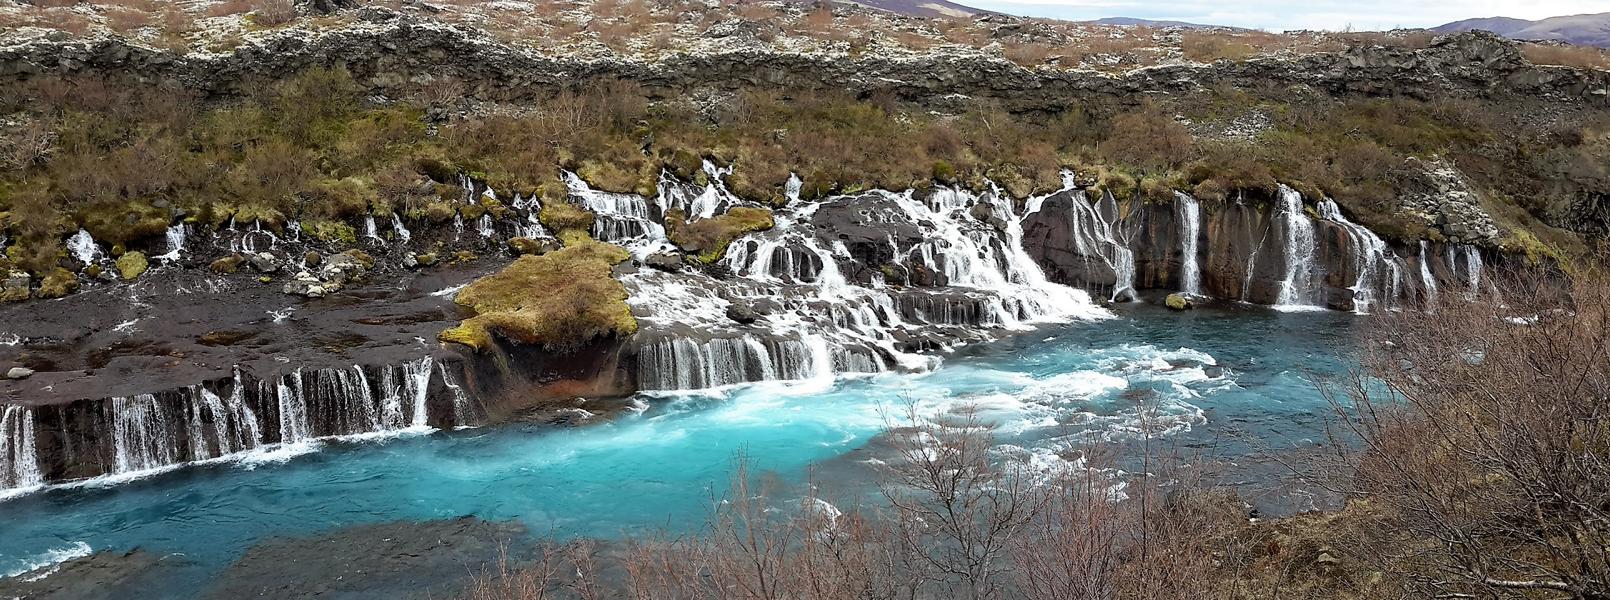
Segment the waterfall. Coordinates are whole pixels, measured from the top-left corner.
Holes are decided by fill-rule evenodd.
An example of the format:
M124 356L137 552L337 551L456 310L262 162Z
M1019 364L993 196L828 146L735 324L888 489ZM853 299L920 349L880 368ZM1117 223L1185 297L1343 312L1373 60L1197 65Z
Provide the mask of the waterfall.
M1304 212L1301 195L1289 186L1281 185L1279 189L1280 213L1284 220L1283 253L1285 260L1285 274L1280 287L1275 305L1285 307L1310 306L1316 246L1316 238L1313 224Z
M174 430L175 420L164 404L150 393L135 396L111 398L110 407L112 414L114 453L113 474L126 474L152 470L179 462L180 456L177 451Z
M648 200L635 194L612 193L593 190L584 180L567 170L562 174L571 197L578 205L595 214L592 234L596 239L614 242L622 242L638 240L651 242L663 240L666 234L663 226L652 219Z
M286 445L303 443L310 439L307 405L303 392L302 370L298 369L289 374L281 377L276 384L276 395L280 418L280 435L281 443Z
M1034 323L1104 316L1082 291L1050 283L1035 260L1023 249L1023 220L1012 200L993 189L980 193L940 187L928 193L873 191L815 202L796 202L774 215L775 227L732 242L722 263L734 276L719 279L698 273L668 274L648 269L625 277L630 305L640 324L635 350L639 388L647 390L689 390L780 380L828 384L840 373L874 373L893 369L922 370L934 367L938 359L917 352L942 350ZM836 232L817 231L817 213L832 210L841 218L857 219L870 234L850 244ZM765 315L739 324L727 316L731 307L764 306ZM678 184L661 182L668 206L697 198L677 197ZM930 284L888 279L895 273L931 273ZM878 241L878 230L904 232ZM1044 198L1031 198L1029 213L1042 206Z
M399 215L393 211L391 218L394 232L397 239L405 243L411 241L411 232L406 227Z
M1180 235L1182 240L1181 249L1182 255L1180 292L1193 296L1200 295L1200 284L1201 274L1198 262L1198 247L1200 235L1201 208L1195 197L1177 191L1175 197L1181 225Z
M364 232L363 234L365 238L373 239L379 241L383 240L378 234L376 221L373 214L365 214L364 226Z
M92 263L101 256L101 251L92 236L87 230L79 229L68 241L68 248L73 257L79 261L86 264Z
M1420 278L1425 294L1425 300L1428 305L1436 305L1438 296L1438 285L1430 267L1430 262L1432 255L1429 242L1422 239L1419 243L1420 248L1419 265Z
M427 356L404 364L403 369L405 377L404 381L409 387L404 389L411 393L412 407L413 411L411 425L416 428L424 428L428 426L427 402L433 361L431 357ZM462 396L462 391L454 389L458 396Z
M17 406L6 406L0 416L0 491L36 487L44 482L38 460L33 409Z
M438 364L437 369L441 376L443 384L451 396L454 409L454 421L462 425L470 421L470 410L469 399L462 386L455 380L447 369L445 364ZM428 363L422 367L428 371Z
M459 240L463 233L465 228L465 224L462 215L456 212L455 212L453 221L454 239L455 241Z
M1480 287L1482 280L1484 266L1482 256L1479 249L1473 245L1465 245L1466 259L1466 264L1470 288L1470 292L1473 296L1480 293Z
M674 179L668 172L662 172L659 184L659 202L663 217L664 213L672 209L681 209L689 219L700 218L709 218L728 207L743 203L726 189L724 179L731 171L731 166L722 170L706 159L701 166L708 182L701 188L690 186Z
M490 214L483 214L477 221L477 229L479 234L484 238L491 238L495 236L494 221Z
M791 173L784 187L784 194L787 204L793 204L799 201L803 185L802 181L795 173Z
M1387 243L1369 229L1348 220L1335 202L1327 198L1317 204L1320 217L1338 224L1347 233L1351 255L1357 274L1354 284L1349 288L1353 293L1354 311L1361 314L1370 312L1373 307L1395 300L1402 281L1402 266L1398 258L1388 250Z
M166 253L153 258L158 260L171 261L178 260L181 256L181 252L184 251L187 232L185 224L182 222L170 225L165 232L165 240L168 249Z

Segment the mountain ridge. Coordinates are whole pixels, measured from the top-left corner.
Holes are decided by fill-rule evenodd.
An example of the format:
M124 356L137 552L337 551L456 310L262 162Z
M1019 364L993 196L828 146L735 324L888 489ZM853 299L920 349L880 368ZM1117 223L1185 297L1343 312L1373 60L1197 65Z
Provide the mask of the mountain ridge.
M1610 48L1610 12L1560 16L1531 21L1506 17L1493 17L1461 20L1429 29L1439 33L1455 33L1479 29L1493 32L1503 36L1521 40L1558 41L1574 44Z

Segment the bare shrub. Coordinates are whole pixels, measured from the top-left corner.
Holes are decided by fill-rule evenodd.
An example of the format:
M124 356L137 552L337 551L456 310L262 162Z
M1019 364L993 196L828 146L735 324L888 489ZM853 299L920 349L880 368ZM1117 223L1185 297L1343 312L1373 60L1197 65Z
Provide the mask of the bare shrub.
M1593 69L1610 70L1610 52L1603 49L1584 46L1563 45L1527 44L1522 47L1523 55L1532 63L1540 65L1554 65Z
M251 14L252 23L262 26L271 27L283 25L295 20L299 15L294 2L290 0L257 0L254 4Z
M1386 314L1369 340L1365 369L1345 385L1345 398L1332 388L1342 441L1361 446L1361 452L1343 454L1354 509L1369 519L1357 532L1355 558L1392 575L1412 595L1458 598L1493 597L1610 598L1610 504L1610 419L1606 419L1610 386L1610 283L1600 270L1578 275L1562 304L1557 281L1535 276L1505 278L1500 292L1472 301L1447 293L1433 311Z

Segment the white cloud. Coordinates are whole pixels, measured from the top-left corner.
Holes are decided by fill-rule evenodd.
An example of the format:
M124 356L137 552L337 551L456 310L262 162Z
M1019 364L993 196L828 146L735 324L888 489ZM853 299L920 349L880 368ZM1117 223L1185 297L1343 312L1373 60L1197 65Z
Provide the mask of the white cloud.
M1387 29L1397 27L1428 27L1468 18L1503 16L1527 19L1538 19L1555 16L1610 11L1610 5L1604 0L1454 0L1313 0L1306 2L1282 0L961 0L962 4L1006 13L1081 20L1121 16L1165 20L1174 20L1275 30L1302 29L1342 29L1350 26L1360 30Z

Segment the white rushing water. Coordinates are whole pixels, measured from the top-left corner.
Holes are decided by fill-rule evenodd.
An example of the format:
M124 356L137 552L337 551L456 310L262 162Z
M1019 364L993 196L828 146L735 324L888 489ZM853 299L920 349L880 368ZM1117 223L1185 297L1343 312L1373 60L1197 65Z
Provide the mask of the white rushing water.
M104 474L88 482L121 482L163 472L187 463L250 459L255 456L273 454L290 456L310 449L315 441L326 438L361 438L430 431L429 401L433 374L441 372L454 405L455 420L471 417L468 396L438 363L428 356L400 364L368 369L358 366L313 370L298 370L252 384L236 369L232 380L216 391L205 383L162 393L110 398L104 430L86 432L94 439L105 440L112 462L101 466ZM0 497L44 485L37 453L34 409L8 405L0 416ZM255 410L249 394L269 411L264 415ZM266 436L271 431L278 431L278 443Z
M1420 240L1419 270L1422 288L1425 294L1424 301L1429 305L1435 305L1437 301L1439 292L1437 281L1429 265L1433 255L1428 241Z
M87 230L80 229L68 239L67 245L69 251L76 260L87 264L93 262L102 255L100 250L93 237Z
M1378 307L1391 308L1401 292L1403 267L1401 259L1389 250L1386 242L1369 229L1348 220L1335 202L1327 198L1318 203L1319 217L1339 224L1348 235L1351 257L1357 274L1354 284L1349 288L1353 293L1354 311L1361 314L1368 313Z
M1279 189L1280 204L1277 216L1283 220L1283 254L1285 261L1285 272L1279 288L1276 303L1276 308L1305 308L1313 306L1312 292L1315 272L1316 239L1314 225L1303 210L1302 196L1297 191L1282 184Z
M187 231L184 223L180 222L169 226L165 233L165 239L167 252L154 258L158 260L169 261L178 260L185 249Z
M391 213L391 219L395 236L400 241L404 243L410 241L412 236L411 232L404 224L401 218L396 212Z
M597 239L623 245L640 257L662 248L666 234L664 227L653 219L649 200L635 194L612 193L594 190L584 181L573 173L567 171L562 174L571 199L579 206L595 214L592 235Z
M1175 197L1180 222L1181 248L1182 258L1180 291L1188 295L1197 296L1201 294L1201 272L1198 260L1202 210L1200 205L1194 197L1177 191Z
M640 321L639 386L646 390L700 390L770 380L803 381L817 386L830 384L837 374L930 369L938 359L912 350L910 339L929 339L933 350L989 336L990 329L1021 329L1036 323L1106 316L1082 291L1050 283L1022 246L1022 215L1016 214L1009 199L992 190L979 194L941 187L920 198L913 192L872 191L854 198L831 198L819 203L796 202L775 216L776 228L734 241L722 262L737 278L721 281L691 273L675 275L646 271L628 277L629 301ZM820 238L811 221L827 202L841 213L858 212L870 227L917 228L922 235L904 240L889 239L877 255L890 257L884 265L859 265L842 240ZM890 286L886 280L894 271L933 273L940 286ZM768 313L751 325L732 322L727 313L734 307L758 307ZM857 267L870 282L852 283L844 269ZM671 192L672 203L690 200Z
M10 489L25 489L35 487L44 483L38 460L34 415L32 409L19 406L6 406L0 416L0 492Z

